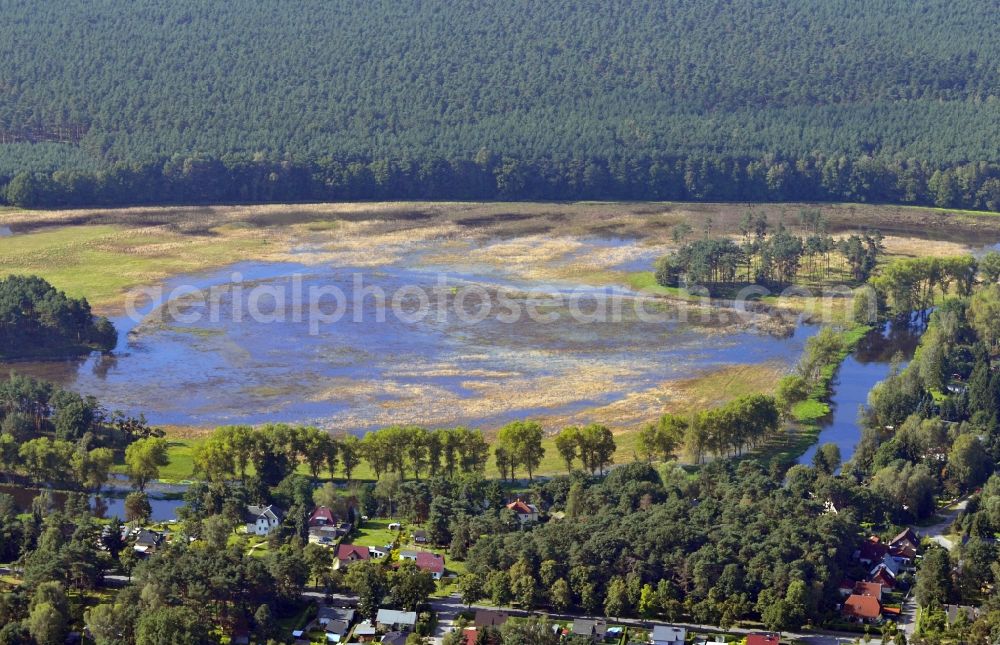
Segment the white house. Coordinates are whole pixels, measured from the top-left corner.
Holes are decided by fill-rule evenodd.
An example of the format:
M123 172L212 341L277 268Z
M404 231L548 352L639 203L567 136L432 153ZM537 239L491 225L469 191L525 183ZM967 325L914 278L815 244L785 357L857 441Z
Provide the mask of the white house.
M280 527L284 517L283 511L275 506L271 505L265 507L254 505L249 505L246 510L245 518L246 526L246 531L260 536L265 536Z
M518 498L517 500L506 505L506 507L514 512L521 524L537 522L539 518L539 512L537 506L525 502Z

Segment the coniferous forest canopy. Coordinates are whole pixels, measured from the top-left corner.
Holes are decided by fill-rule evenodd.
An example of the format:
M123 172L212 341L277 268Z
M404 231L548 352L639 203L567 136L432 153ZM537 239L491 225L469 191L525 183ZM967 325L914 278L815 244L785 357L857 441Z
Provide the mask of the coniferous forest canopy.
M543 199L853 200L1000 210L1000 44L995 3L972 0L905 2L899 0L553 1L298 2L117 2L4 0L0 5L6 27L0 30L0 181L9 202L26 206L185 202L392 198Z

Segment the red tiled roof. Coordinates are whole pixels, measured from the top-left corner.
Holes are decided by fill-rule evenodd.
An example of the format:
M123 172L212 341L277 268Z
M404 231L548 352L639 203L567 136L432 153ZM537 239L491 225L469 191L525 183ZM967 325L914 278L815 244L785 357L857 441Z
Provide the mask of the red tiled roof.
M865 559L873 562L880 561L889 551L888 547L876 536L872 536L860 547L860 559Z
M348 560L367 560L369 557L369 551L367 547L349 544L338 544L336 558L341 561Z
M895 580L891 573L884 567L879 567L876 573L872 577L872 582L879 583L882 587L895 588Z
M881 605L876 597L868 595L853 594L845 600L842 611L845 616L852 616L869 620L876 619L881 613Z
M854 594L865 596L873 596L880 599L882 591L882 584L875 582L862 582L864 581L855 583L853 591Z
M444 557L430 552L421 551L417 553L415 563L422 570L434 573L443 573L444 569Z
M779 641L778 635L773 633L756 633L747 635L747 645L778 645Z
M476 628L466 628L464 631L466 645L475 645L478 637L478 632Z
M308 522L309 526L326 525L331 525L336 523L336 519L330 509L324 506L317 506L310 516Z
M518 499L515 501L507 504L507 508L519 514L530 514L534 512L527 504L520 499Z

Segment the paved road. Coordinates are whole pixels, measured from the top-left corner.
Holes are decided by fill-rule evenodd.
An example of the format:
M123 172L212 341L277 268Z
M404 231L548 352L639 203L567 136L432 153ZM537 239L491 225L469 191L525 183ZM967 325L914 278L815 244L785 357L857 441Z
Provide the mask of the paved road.
M950 539L944 536L960 512L964 511L967 506L968 500L968 495L946 507L943 511L938 513L941 518L941 520L933 525L916 529L920 537L927 537L950 551L954 545Z

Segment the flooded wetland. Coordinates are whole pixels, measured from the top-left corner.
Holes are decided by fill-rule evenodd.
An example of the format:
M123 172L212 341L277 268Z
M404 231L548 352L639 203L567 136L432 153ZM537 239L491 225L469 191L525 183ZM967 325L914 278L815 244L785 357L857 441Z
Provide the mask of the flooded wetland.
M142 209L30 215L20 212L0 214L0 224L12 232L0 242L0 268L5 272L32 271L33 253L63 258L45 265L56 285L78 296L93 292L97 309L110 315L121 333L115 352L74 361L3 364L0 368L44 377L99 398L109 408L144 414L154 424L200 428L239 423L295 422L355 433L392 424L472 425L489 429L516 418L534 417L550 428L598 420L618 430L634 429L668 411L680 412L716 404L748 392L767 392L797 362L807 338L820 328L794 307L744 312L689 303L636 289L636 276L651 270L654 260L674 246L669 230L679 221L712 219L717 230L732 229L739 214L665 205L362 205L191 209ZM970 245L969 240L919 241L902 231L888 238L889 253L924 252L939 243L943 254ZM885 372L889 359L872 350L856 360ZM94 258L118 264L119 271L87 271ZM846 228L847 213L831 211L831 222ZM855 413L835 401L835 417ZM903 211L892 226L905 228L908 215Z

